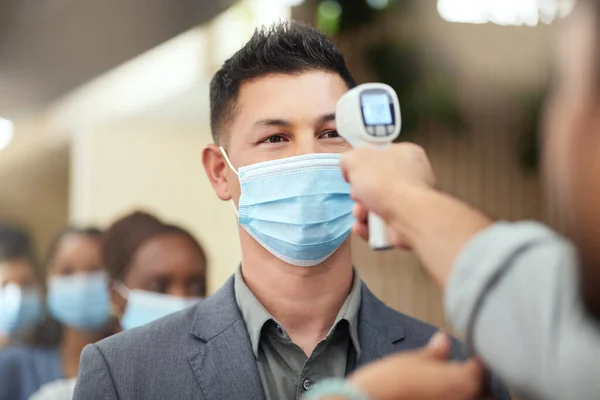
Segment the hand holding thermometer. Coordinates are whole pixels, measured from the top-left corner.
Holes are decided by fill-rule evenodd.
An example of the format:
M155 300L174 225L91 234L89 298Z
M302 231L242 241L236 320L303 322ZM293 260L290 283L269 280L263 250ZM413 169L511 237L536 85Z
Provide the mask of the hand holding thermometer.
M401 129L401 118L399 101L395 92L390 86L380 83L366 83L358 86L350 90L338 101L336 109L336 122L338 133L355 148L360 147L368 147L380 149L386 149L398 136ZM388 238L386 226L380 217L371 212L369 216L369 244L373 250L383 250L391 248Z

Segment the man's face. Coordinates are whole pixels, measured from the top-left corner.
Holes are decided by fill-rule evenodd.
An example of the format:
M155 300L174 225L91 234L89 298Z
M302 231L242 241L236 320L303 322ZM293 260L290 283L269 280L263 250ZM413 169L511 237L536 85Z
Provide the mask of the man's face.
M246 83L242 85L236 104L236 110L227 130L227 137L224 146L234 167L238 169L242 166L299 155L314 153L341 153L349 149L350 145L337 134L335 122L335 110L337 102L348 89L344 81L336 74L318 71L311 71L296 75L280 74L268 75ZM228 191L237 204L240 196L239 182L234 172L227 168L225 172Z
M549 192L550 199L555 201L561 218L562 228L577 246L581 260L583 294L589 308L600 316L600 263L600 205L600 186L598 180L600 176L600 135L598 66L596 45L597 31L593 12L584 6L580 6L564 26L560 36L556 63L557 69L557 80L552 97L548 104L545 117L544 176Z

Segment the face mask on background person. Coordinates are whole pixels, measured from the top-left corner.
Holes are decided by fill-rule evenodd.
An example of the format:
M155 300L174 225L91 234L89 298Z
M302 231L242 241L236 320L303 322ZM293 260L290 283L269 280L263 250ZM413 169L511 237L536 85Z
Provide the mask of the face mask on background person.
M252 237L273 255L292 265L310 267L321 263L334 253L349 235L354 221L352 210L354 204L350 197L350 186L344 181L340 168L340 155L319 153L297 156L245 166L236 170L231 163L224 149L220 148L229 166L239 177L241 192L237 213L239 222Z
M121 327L125 330L127 330L142 326L168 315L184 309L202 299L203 298L188 298L135 289L130 289L120 282L115 282L115 289L127 302L124 313L120 320Z
M47 299L49 311L53 318L64 325L88 332L92 332L105 327L111 318L108 284L109 280L105 272L94 272L63 276L54 276L50 278Z
M39 291L33 287L24 287L14 284L9 284L0 288L0 333L10 336L10 335L29 331L41 323L43 316L43 310L41 298Z

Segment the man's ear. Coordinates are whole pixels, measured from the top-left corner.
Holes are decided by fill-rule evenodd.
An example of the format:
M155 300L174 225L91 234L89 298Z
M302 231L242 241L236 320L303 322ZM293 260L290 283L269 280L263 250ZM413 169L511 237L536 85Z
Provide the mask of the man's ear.
M229 190L228 183L226 175L229 168L220 150L220 147L214 144L210 144L203 150L202 157L203 165L208 178L216 193L219 198L224 201L229 201L233 197Z

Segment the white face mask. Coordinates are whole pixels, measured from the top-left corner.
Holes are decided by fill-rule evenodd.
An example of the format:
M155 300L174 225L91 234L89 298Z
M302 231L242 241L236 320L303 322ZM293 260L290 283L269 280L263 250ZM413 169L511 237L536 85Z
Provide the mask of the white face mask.
M116 282L115 287L119 293L127 302L124 314L120 321L122 329L127 330L142 326L168 315L184 309L202 299L201 297L193 298L187 298L140 290L132 290L128 288L120 282Z
M43 309L41 297L37 289L30 287L24 288L15 284L9 284L0 288L0 334L7 335L29 331L39 324L43 318Z
M350 186L343 178L340 167L340 154L308 154L248 165L235 170L224 150L221 146L221 151L230 168L239 178L241 193L239 201L238 220L242 227L260 244L272 254L287 263L303 267L311 267L319 264L332 255L344 242L350 234L354 218L352 211L354 203L350 197Z

